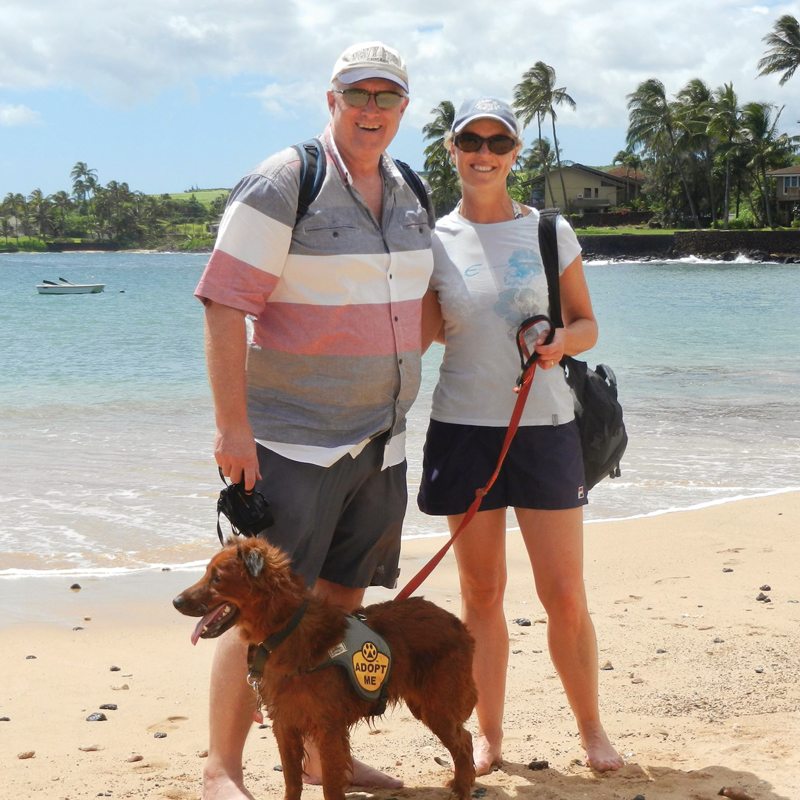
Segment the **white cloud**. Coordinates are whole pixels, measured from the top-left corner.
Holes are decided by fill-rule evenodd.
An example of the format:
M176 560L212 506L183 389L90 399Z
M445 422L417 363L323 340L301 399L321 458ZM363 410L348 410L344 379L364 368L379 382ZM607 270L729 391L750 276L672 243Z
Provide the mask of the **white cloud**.
M413 101L405 120L419 128L429 119L429 110L446 98L457 103L466 96L484 93L510 98L515 84L534 61L543 60L555 68L559 86L565 86L578 103L577 112L559 112L560 124L590 129L627 124L626 96L645 78L659 77L672 95L693 77L700 77L713 87L732 81L742 100L759 99L800 107L800 76L779 89L776 77L757 79L757 63L764 51L763 37L782 13L800 15L800 2L753 5L743 0L665 0L657 3L638 0L565 0L555 3L509 0L493 9L483 0L432 3L428 0L376 0L368 6L359 0L289 0L230 0L224 3L194 0L37 0L34 12L28 0L5 0L0 11L0 89L75 88L96 100L130 107L149 100L164 90L203 79L242 77L267 86L258 96L271 113L319 112L335 56L352 41L381 39L398 47L409 62ZM290 101L282 87L290 87L295 94Z
M16 105L0 104L0 126L12 127L13 126L22 126L37 125L41 123L39 113L23 105Z

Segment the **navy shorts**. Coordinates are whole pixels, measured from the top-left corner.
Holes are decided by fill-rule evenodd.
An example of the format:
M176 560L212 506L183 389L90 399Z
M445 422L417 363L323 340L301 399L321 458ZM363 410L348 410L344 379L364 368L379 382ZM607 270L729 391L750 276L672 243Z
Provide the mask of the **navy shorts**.
M543 510L559 510L580 507L587 503L582 453L577 424L573 421L559 426L525 426L518 429L497 479L479 507L481 511L510 507ZM465 513L474 499L476 490L486 485L495 470L507 428L454 424L430 420L424 449L423 474L418 497L419 509L428 515L456 515Z
M291 556L293 570L303 576L308 586L313 586L318 577L351 588L365 588L373 584L393 589L397 583L402 524L407 504L406 462L382 470L386 436L381 436L369 443L355 458L347 454L328 468L288 459L258 444L257 451L262 479L255 484L270 504L275 524L259 535Z

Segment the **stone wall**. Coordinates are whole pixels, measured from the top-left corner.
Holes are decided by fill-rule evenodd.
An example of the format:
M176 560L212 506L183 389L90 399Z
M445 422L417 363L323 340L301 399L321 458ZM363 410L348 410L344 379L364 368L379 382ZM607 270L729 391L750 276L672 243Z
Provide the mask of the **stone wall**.
M681 255L695 255L704 257L727 258L734 257L740 253L759 259L782 260L789 258L800 258L800 230L782 231L746 231L679 231L674 234L674 250Z
M583 250L583 259L595 259L599 258L642 259L672 258L674 240L672 235L652 234L643 235L629 234L612 235L599 235L577 236Z
M787 261L800 263L800 230L786 231L680 231L673 234L651 234L587 235L578 237L585 259L609 258L628 259L654 259L677 258L693 255L698 257L733 260L741 253L754 260L766 260Z
M57 242L47 243L47 251L52 252L90 251L118 251L120 248L118 244L109 242L90 241L92 242Z

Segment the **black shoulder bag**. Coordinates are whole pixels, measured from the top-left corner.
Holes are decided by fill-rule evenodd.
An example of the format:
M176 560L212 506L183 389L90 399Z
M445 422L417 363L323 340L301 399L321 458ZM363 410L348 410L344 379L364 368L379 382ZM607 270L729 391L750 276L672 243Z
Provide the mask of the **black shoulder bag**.
M607 476L612 478L620 476L620 461L626 449L628 439L623 420L622 408L618 400L617 381L614 373L608 365L600 364L593 371L586 363L565 355L560 364L564 369L567 382L572 392L575 405L575 415L580 430L587 491ZM540 212L539 227L539 243L548 286L550 317L555 327L563 327L560 301L558 251L556 224L559 209L548 209Z

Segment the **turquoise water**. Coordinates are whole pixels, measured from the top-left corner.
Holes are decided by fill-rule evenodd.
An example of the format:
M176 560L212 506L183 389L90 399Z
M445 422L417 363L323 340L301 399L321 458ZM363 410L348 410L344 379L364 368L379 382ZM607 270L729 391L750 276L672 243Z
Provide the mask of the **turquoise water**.
M204 561L217 545L215 501L220 485L212 457L213 415L204 367L202 308L191 294L207 259L203 254L76 254L0 255L0 512L0 575L108 573ZM591 494L586 520L630 517L800 487L800 269L794 265L685 261L662 263L589 263L586 272L601 330L600 342L586 357L591 364L609 363L617 373L630 439L621 479L601 483ZM436 345L424 358L423 389L409 421L409 480L412 499L419 478L422 442L441 349ZM62 276L74 282L105 282L101 295L39 296L34 284ZM444 521L422 516L411 501L405 536L444 534Z

